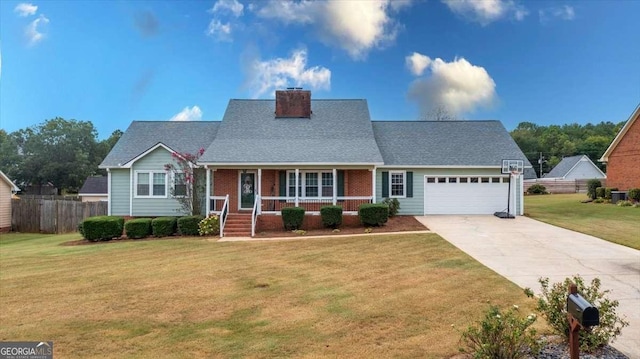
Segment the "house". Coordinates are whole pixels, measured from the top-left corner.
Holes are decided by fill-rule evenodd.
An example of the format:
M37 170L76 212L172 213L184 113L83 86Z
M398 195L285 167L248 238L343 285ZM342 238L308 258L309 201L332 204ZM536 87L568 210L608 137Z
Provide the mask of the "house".
M108 201L108 178L105 176L89 176L85 181L78 194L82 202Z
M12 204L12 195L20 190L2 171L0 171L0 232L7 232L11 230Z
M607 187L617 188L620 190L628 190L632 188L640 188L640 121L637 120L640 116L640 103L599 160L607 164Z
M172 162L172 153L196 153L200 147L205 149L197 164L206 172L205 212L254 214L249 222L260 227L281 226L280 211L283 207L302 206L308 213L317 214L321 207L328 204L340 204L346 214L355 214L362 203L379 202L386 197L399 198L401 214L413 215L461 213L470 214L489 214L506 209L510 179L516 192L513 204L517 214L522 214L522 176L514 177L501 172L502 159L522 159L526 169L531 166L499 121L405 122L399 121L377 122L371 120L366 100L312 100L310 91L289 90L277 91L275 100L230 100L222 120L218 122L133 122L100 166L108 170L109 213L115 215L140 216L175 215L179 208L176 200L169 195L171 186L175 186L174 174L164 172L164 164Z
M602 179L607 177L586 155L575 155L577 156L564 157L549 173L544 176L545 179L559 179L563 180L590 179Z

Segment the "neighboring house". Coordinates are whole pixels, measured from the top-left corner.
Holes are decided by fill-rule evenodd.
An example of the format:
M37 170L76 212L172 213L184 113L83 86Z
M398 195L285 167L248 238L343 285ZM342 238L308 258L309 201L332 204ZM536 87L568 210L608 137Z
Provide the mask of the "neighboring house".
M78 194L82 202L108 201L108 177L104 176L91 176L86 179L83 185Z
M0 171L0 232L7 232L11 230L12 204L12 195L20 190L2 171Z
M276 100L230 100L221 122L133 122L100 166L109 170L109 213L116 215L143 216L175 215L180 206L169 194L173 175L164 171L164 164L172 162L171 153L196 153L200 147L206 149L197 164L206 170L206 212L220 212L225 205L230 213L244 212L264 216L279 214L282 207L303 206L307 212L318 213L321 206L338 203L346 213L357 213L358 206L364 203L378 202L387 197L397 197L401 204L400 214L489 214L506 209L510 175L501 174L502 159L523 159L526 169L532 166L499 121L403 122L371 122L367 100L312 100L310 91L276 91ZM522 175L513 184L516 194L512 207L517 214L522 214Z
M606 178L606 175L585 155L576 155L578 156L565 157L547 174L543 177L546 179L578 180L583 179L599 179Z
M620 190L628 190L632 188L640 188L640 122L638 119L640 116L640 105L638 105L635 110L600 159L600 162L606 163L607 181L607 187L617 188Z

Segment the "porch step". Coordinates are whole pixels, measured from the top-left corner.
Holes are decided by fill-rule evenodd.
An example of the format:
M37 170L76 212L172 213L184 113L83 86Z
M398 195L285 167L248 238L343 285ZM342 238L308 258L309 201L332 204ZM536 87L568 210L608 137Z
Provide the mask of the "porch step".
M250 214L234 214L230 213L227 218L224 229L224 237L251 237L251 232L252 218Z

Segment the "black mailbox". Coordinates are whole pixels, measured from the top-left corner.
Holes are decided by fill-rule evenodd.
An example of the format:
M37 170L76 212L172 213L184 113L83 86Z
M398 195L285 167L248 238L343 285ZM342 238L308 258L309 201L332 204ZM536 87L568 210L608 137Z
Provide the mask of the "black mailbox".
M567 301L567 310L568 314L572 315L581 325L585 327L589 327L599 325L599 313L598 309L593 306L579 294L569 294Z

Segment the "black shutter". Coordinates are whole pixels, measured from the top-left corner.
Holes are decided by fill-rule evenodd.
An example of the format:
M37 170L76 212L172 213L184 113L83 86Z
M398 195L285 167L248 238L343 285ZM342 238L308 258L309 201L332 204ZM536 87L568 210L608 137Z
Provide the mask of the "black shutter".
M286 187L286 178L287 172L285 171L279 171L279 196L284 197L287 195L286 192L287 188Z
M389 197L389 174L387 171L383 171L382 174L382 197L385 198Z
M344 185L345 175L344 170L337 170L337 197L341 197L345 196L345 190Z
M406 197L408 198L412 198L413 196L413 172L406 172L406 192L407 190Z

